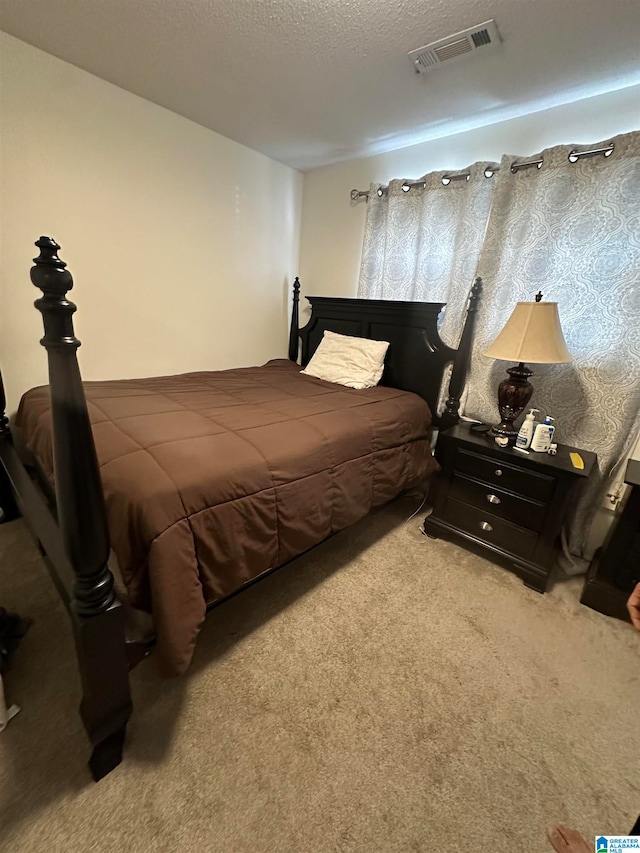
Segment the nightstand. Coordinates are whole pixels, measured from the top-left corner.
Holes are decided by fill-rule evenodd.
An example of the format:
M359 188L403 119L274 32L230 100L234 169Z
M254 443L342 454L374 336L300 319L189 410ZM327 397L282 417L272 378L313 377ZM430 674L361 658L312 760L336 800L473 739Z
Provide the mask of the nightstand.
M526 585L544 593L558 553L560 531L570 499L579 483L586 481L596 461L595 453L559 444L556 456L530 451L528 455L511 448L499 448L491 436L471 431L468 424L459 424L439 434L435 454L442 470L432 483L428 500L434 511L424 521L424 532L433 538L441 537L461 545L517 573ZM584 469L575 469L568 454L573 451L578 452L584 461Z
M626 606L626 602L631 592L640 579L640 461L630 460L627 465L624 482L629 486L619 516L610 529L604 545L596 552L588 573L581 597L582 603L604 614L629 621L629 616Z

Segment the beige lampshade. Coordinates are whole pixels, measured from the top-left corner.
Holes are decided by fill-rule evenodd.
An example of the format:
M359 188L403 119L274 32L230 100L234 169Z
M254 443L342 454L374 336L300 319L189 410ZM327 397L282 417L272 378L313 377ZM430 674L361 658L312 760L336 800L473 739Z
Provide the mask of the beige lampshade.
M573 361L567 348L560 324L556 302L518 302L502 331L484 354L492 358L525 363L561 363Z

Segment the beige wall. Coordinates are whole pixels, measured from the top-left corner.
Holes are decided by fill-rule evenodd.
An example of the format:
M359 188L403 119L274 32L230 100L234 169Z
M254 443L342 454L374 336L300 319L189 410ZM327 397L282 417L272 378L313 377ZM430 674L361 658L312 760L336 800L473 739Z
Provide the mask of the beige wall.
M85 379L141 376L253 364L286 354L289 287L297 269L303 175L0 32L0 359L12 411L24 389L46 381L46 357L38 342L42 332L41 319L32 302L38 293L28 280L34 241L41 234L54 235L76 280L71 296L78 306L76 328L83 345L78 353Z
M640 127L640 86L626 89L481 128L375 156L357 159L305 173L300 260L300 271L303 294L354 296L356 292L360 262L366 207L364 201L353 208L349 196L351 189L367 189L372 182L386 183L393 178L416 178L429 171L463 168L478 160L499 160L504 153L528 155L555 144L589 143Z

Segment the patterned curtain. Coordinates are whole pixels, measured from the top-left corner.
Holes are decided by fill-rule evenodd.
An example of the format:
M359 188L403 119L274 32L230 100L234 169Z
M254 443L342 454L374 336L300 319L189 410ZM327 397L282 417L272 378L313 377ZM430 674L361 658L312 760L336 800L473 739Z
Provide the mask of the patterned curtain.
M443 185L443 179L458 173L433 172L423 177L426 186L403 190L404 180L395 180L390 183L388 193L381 197L377 195L378 185L372 185L369 194L358 296L372 299L442 301L448 303L440 334L446 342L455 347L462 327L467 298L478 262L488 220L495 177L485 177L485 171L497 164L477 163L469 168L469 180L452 179Z
M484 172L496 164L478 163L470 168L470 179L442 185L443 172L425 175L425 189L402 190L403 181L391 181L388 197L377 197L375 184L369 196L358 296L374 298L447 301L448 307L442 330L444 339L455 347L462 326L468 289L476 273L485 280L482 301L478 315L471 370L463 405L465 415L487 422L497 422L497 388L509 364L484 357L483 352L501 330L517 301L531 301L540 288L546 300L558 302L563 332L575 362L567 365L534 365L532 406L556 418L558 441L598 452L599 466L571 513L568 547L562 566L570 573L584 571L587 563L581 559L592 519L607 489L612 472L634 445L640 426L640 132L615 137L613 154L568 160L572 146L557 146L525 159L505 155L494 177L485 179ZM542 157L543 165L511 172L512 164ZM600 148L607 142L579 148Z
M532 406L556 418L558 441L598 452L599 468L573 510L569 525L569 549L562 566L569 572L583 571L586 565L580 560L593 517L606 491L612 470L634 445L640 423L640 132L615 137L613 153L606 158L601 154L571 163L567 157L574 146L559 146L542 151L543 166L510 171L519 158L504 156L496 179L492 207L477 271L486 283L478 321L464 414L489 422L497 420L497 389L508 363L487 358L482 353L500 331L517 301L531 301L540 288L545 300L557 302L563 331L574 362L566 365L534 365ZM587 147L602 147L606 142Z

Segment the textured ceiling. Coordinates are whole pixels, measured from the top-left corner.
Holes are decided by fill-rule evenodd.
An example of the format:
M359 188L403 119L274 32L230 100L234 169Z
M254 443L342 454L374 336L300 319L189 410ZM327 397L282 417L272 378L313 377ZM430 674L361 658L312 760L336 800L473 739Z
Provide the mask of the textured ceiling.
M119 86L296 168L307 169L352 157L381 152L640 82L640 3L633 0L387 0L0 0L0 29ZM407 51L495 17L504 43L496 51L478 52L424 75L415 74L406 55Z

